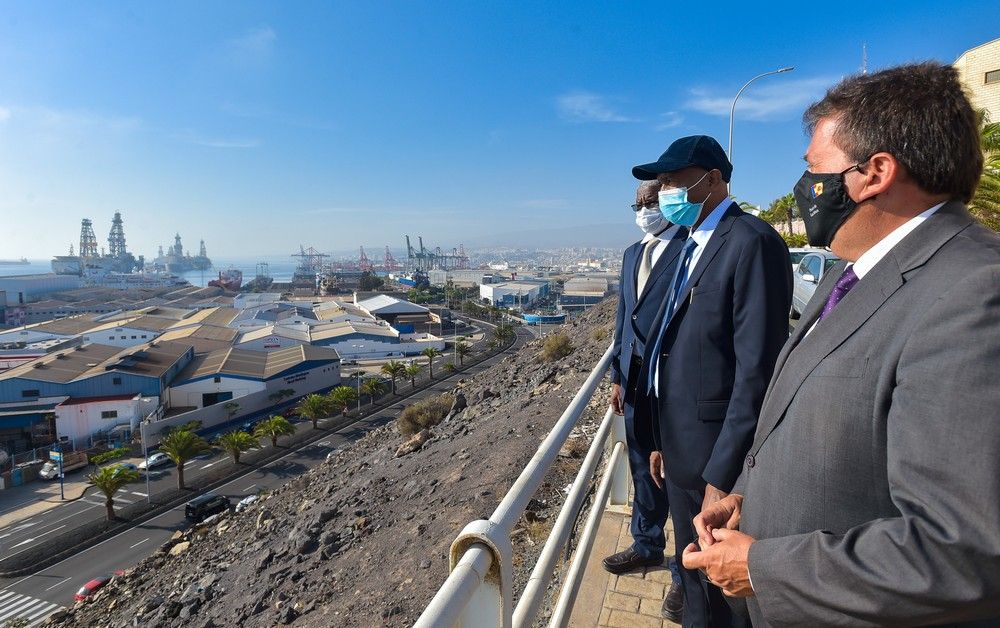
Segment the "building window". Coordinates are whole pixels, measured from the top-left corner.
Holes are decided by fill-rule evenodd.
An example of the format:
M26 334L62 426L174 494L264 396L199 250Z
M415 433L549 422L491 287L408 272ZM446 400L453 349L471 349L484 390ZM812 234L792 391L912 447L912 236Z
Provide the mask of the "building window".
M991 84L1000 83L1000 69L996 70L985 72L985 84Z
M113 385L119 386L123 383L120 377L114 377L112 381Z
M109 339L110 340L114 340L114 336L109 336L108 340Z
M214 379L214 383L221 383L221 377L219 376L215 376Z
M36 398L40 396L40 391L37 389L30 389L28 390L22 390L22 398Z
M136 339L137 337L136 335L132 335L131 338L132 339Z
M101 411L101 419L113 419L118 417L118 411Z

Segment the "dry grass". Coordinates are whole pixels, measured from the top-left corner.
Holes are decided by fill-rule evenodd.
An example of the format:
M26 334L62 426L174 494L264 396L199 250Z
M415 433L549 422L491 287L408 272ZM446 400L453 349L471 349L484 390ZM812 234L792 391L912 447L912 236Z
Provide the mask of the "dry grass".
M547 362L552 362L563 358L569 355L573 352L574 348L568 336L562 332L558 332L546 337L542 348L541 357L542 361Z
M447 415L455 399L452 395L444 394L438 396L425 399L406 407L397 419L397 428L400 434L407 437L417 433L422 429L430 428L440 423Z

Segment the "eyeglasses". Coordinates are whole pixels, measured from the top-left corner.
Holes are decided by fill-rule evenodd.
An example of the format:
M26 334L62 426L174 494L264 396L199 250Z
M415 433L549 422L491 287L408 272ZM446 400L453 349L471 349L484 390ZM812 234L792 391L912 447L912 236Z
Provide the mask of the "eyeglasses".
M630 206L633 212L637 212L643 209L659 209L658 203L648 203L650 204L643 205L637 204L633 204Z

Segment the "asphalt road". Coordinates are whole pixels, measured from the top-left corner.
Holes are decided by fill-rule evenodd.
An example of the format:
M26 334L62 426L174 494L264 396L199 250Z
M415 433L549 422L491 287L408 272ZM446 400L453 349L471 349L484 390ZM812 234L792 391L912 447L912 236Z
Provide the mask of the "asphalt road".
M171 537L174 532L188 526L181 505L39 572L21 579L0 579L0 624L13 617L26 617L35 626L60 607L72 605L74 593L86 582L96 576L132 567ZM234 503L263 489L274 489L324 461L330 451L358 438L368 431L393 420L406 405L414 400L452 390L455 382L450 378L441 381L411 397L336 432L328 432L315 442L289 451L285 456L258 469L252 470L213 491L229 497ZM79 504L61 506L51 511L59 514L33 522L27 520L8 527L13 528L28 523L30 527L10 531L12 539L41 538L37 535L63 532L71 526L78 525L69 507L78 515L82 512L92 512L91 507L103 516L103 507L81 499ZM459 373L459 377L467 377L487 368L504 357L505 352ZM192 476L204 471L205 466L223 458L218 457L189 463L187 474ZM522 328L515 327L518 337L512 349L518 348L532 336ZM156 482L175 482L172 473L164 473ZM145 492L144 484L134 484L128 492Z

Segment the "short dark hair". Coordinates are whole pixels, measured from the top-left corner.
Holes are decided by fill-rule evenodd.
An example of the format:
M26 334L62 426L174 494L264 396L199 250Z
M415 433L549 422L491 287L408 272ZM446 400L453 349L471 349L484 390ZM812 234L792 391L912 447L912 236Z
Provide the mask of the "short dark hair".
M877 152L889 152L904 166L909 175L920 188L931 194L944 194L967 203L973 196L983 169L983 155L980 142L979 119L964 90L955 68L934 61L898 66L874 73L848 77L828 91L823 99L811 105L802 117L807 131L810 135L820 120L832 117L838 121L833 141L854 161L863 162Z

